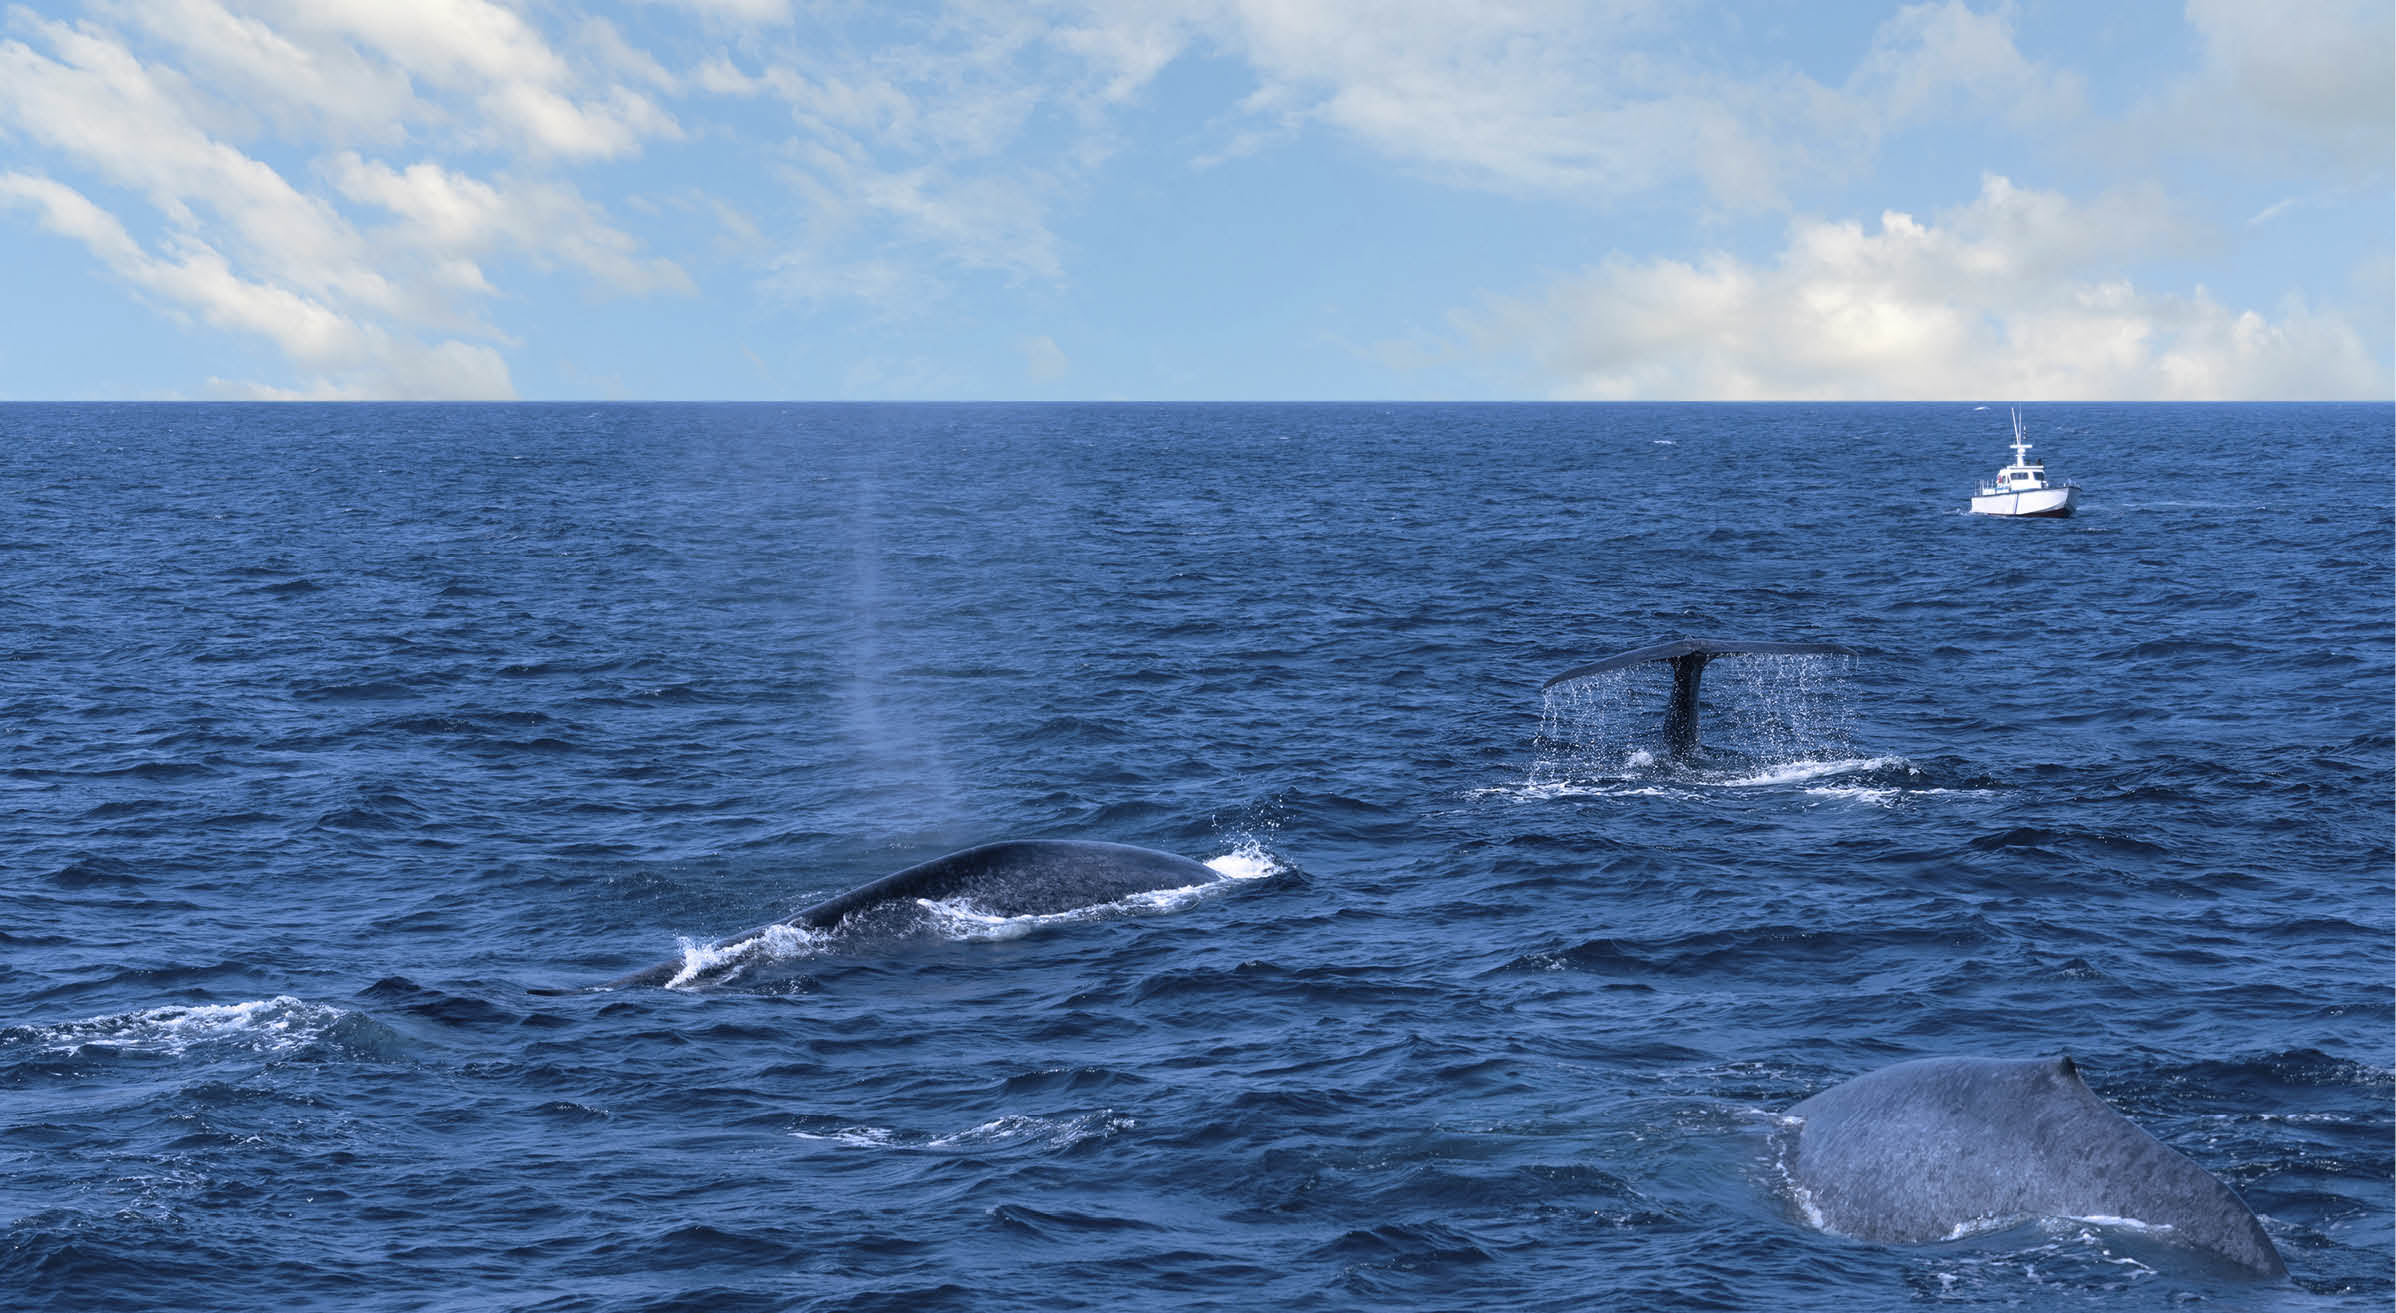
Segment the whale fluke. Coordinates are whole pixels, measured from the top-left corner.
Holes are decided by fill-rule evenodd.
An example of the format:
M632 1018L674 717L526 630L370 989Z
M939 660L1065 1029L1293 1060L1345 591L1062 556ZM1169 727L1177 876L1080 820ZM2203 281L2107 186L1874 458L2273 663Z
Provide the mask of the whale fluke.
M1562 672L1541 685L1542 694L1568 681L1654 661L1666 661L1672 665L1674 686L1664 719L1664 743L1671 753L1682 756L1692 755L1698 747L1698 693L1703 670L1716 657L1744 655L1858 655L1857 649L1835 644L1684 638L1616 655Z
M2125 1220L2166 1229L2172 1239L2262 1277L2284 1276L2284 1262L2256 1217L2231 1188L2127 1119L2089 1090L2069 1056L2029 1060L1937 1058L1905 1062L1857 1077L1794 1105L1788 1113L1802 1122L1789 1156L1790 1177L1814 1222L1833 1232L1879 1243L1925 1243L1949 1239L1974 1226L2024 1216Z

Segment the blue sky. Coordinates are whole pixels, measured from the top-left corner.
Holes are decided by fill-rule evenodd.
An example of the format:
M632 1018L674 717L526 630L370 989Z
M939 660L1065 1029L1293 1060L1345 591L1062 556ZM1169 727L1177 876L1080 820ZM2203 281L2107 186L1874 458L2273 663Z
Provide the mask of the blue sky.
M2383 0L1872 4L1499 0L811 3L806 0L92 0L6 8L0 47L0 398L1186 399L2386 399L2394 392L2391 7Z

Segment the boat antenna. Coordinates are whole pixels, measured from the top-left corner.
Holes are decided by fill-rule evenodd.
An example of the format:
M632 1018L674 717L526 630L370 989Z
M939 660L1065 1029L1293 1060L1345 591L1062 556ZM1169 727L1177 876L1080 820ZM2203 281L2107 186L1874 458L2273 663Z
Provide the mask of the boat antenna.
M2012 423L2017 465L2028 465L2027 454L2032 445L2026 442L2022 423L2017 408L2009 408Z

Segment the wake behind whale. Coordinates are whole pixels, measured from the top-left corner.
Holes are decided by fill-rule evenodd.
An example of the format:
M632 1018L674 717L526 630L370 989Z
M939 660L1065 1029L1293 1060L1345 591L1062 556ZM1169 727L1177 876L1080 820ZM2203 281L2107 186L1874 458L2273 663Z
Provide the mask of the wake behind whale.
M926 913L986 922L1069 915L1149 896L1194 892L1232 877L1218 869L1172 854L1116 843L1061 840L1011 840L977 846L912 866L808 907L790 917L685 951L682 957L609 981L607 988L650 986L680 987L725 982L739 975L751 961L781 955L833 936L900 935L923 925Z

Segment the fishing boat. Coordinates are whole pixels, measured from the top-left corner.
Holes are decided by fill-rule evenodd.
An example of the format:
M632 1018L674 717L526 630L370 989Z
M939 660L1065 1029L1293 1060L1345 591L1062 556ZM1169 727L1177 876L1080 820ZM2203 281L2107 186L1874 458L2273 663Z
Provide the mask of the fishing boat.
M1993 483L1983 484L1969 505L1972 513L2005 516L2057 518L2071 516L2079 498L2079 486L2068 481L2059 486L2051 484L2042 461L2032 461L2017 408L2012 413L2014 462L2002 468Z

